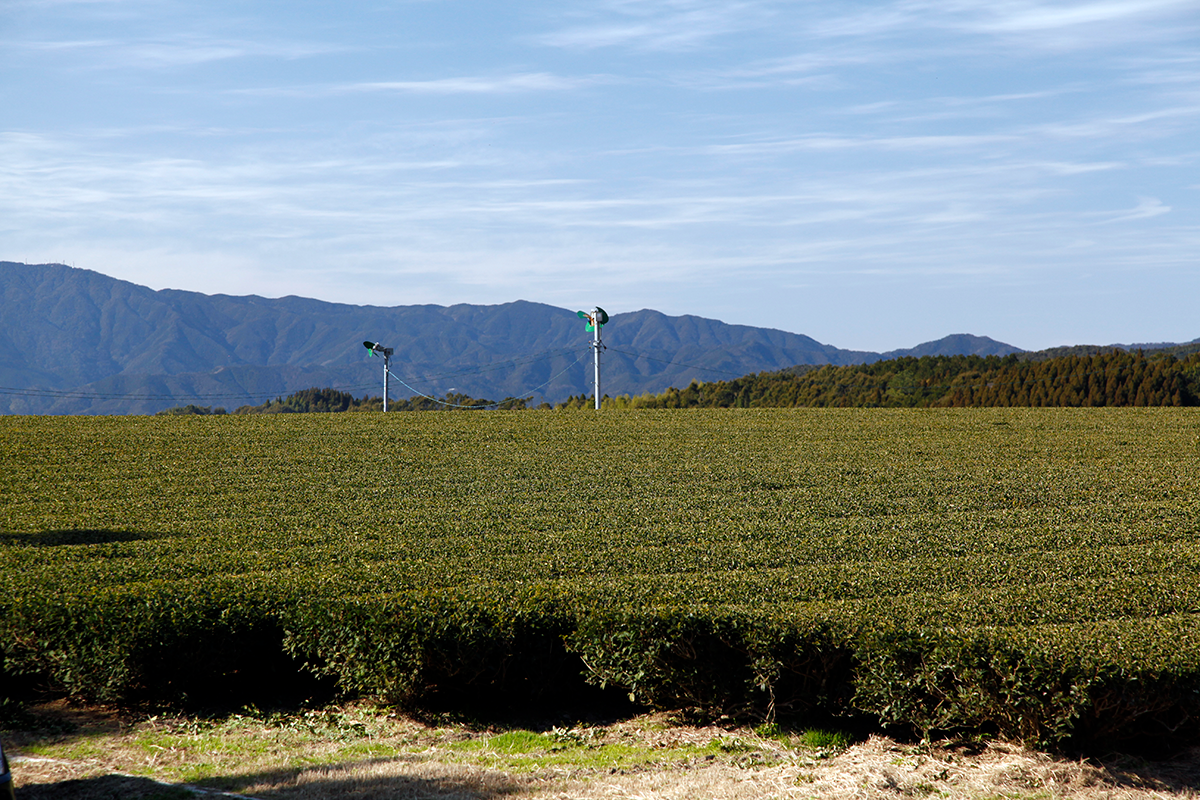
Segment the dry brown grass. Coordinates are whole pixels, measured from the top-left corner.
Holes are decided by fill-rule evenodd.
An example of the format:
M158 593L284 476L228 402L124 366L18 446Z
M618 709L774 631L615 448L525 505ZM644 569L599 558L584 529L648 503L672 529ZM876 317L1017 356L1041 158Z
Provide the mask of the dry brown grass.
M429 726L368 707L354 706L279 718L237 716L217 721L155 718L132 720L93 709L74 710L61 706L40 709L40 715L76 726L68 735L36 730L5 732L5 741L18 757L15 766L19 800L174 800L198 796L250 797L271 800L438 798L445 800L534 800L644 798L711 798L715 800L765 800L769 798L962 798L966 800L1142 800L1195 797L1200 789L1200 750L1166 763L1115 757L1102 763L1065 760L999 742L963 749L946 744L920 748L877 736L836 753L815 753L790 740L764 738L747 729L688 726L657 715L606 725L553 731L550 735L455 726Z

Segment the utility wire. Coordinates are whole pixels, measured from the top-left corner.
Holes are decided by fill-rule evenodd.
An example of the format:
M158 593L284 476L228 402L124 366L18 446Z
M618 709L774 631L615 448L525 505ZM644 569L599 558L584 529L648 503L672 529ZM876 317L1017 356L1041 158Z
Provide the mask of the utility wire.
M25 389L14 387L0 387L0 394L71 399L121 399L168 400L179 399L181 395L141 393L135 394L117 392L41 389ZM531 363L576 352L576 348L558 348L527 355L501 362L449 372L439 373L409 379L416 381L433 380L498 370L506 367ZM279 395L279 390L254 392L196 393L183 395L181 397L200 400L238 398L256 399ZM329 388L345 391L374 388L376 383L362 383L353 385L334 386Z
M409 378L414 381L431 381L498 370L510 366L517 366L550 359L562 355L568 355L577 351L577 348L558 348L512 359L505 361L474 367L465 368L457 371L438 373Z
M528 391L536 393L541 389L547 386L574 366L583 360L584 356L592 349L590 347L579 350L579 354L573 362L542 384Z
M167 394L106 392L100 391L87 392L78 390L24 389L13 387L0 387L0 394L20 396L67 399L120 400L217 400L235 398L256 399L280 395L280 390L254 392ZM548 350L502 362L456 371L436 374L409 379L415 381L434 380L493 371L507 367L532 363L576 352L574 348L561 348L554 350ZM375 388L374 382L328 387L340 391L350 391Z
M102 392L83 392L72 390L32 389L20 389L13 387L0 387L0 394L71 399L121 399L130 400L139 399L156 400L195 399L254 398L277 396L280 392L276 390L264 392L218 393L169 395L161 394L137 394ZM375 386L375 383L330 387L337 390L367 389Z
M422 393L411 386L389 369L388 374L418 396L446 406L467 409L481 409L500 405L503 401L499 401L478 405L470 405L458 404L442 400ZM542 384L527 391L535 393L555 380L580 361L588 350L582 350L580 355L569 365Z
M0 387L0 394L20 396L68 399L173 400L214 400L234 398L258 399L279 395L278 389L267 392L211 393L175 395L143 393L135 394L112 392L85 392L76 390L24 389L13 387ZM548 385L582 360L591 349L564 349L550 350L506 361L474 368L410 378L414 383L493 371L506 367L531 363L573 353L580 353L574 361L547 381L527 391L534 393ZM1075 379L1077 375L1073 373L1052 378L1031 378L1009 381L989 381L970 384L939 383L922 383L916 386L894 386L888 388L908 393L940 389L965 390L1045 383L1052 385ZM673 361L619 348L605 348L617 353L669 365L709 371L741 378L746 374L695 364ZM420 392L389 370L389 374L416 395L444 405L461 408L484 408L499 405L501 401L484 405L468 406L446 402ZM808 377L808 383L835 389L862 387L859 383L814 380ZM1078 377L1087 377L1130 369L1128 366L1115 366L1104 369L1086 371ZM373 388L374 382L330 387L336 390L349 391ZM857 365L819 365L817 369L827 366L838 369ZM797 380L810 376L815 370L795 376ZM876 377L863 373L857 373L868 379Z
M398 376L397 376L388 369L388 374L416 395L442 405L458 408L469 409L480 409L498 405L500 401L478 405L464 405L442 400L422 393L411 386Z

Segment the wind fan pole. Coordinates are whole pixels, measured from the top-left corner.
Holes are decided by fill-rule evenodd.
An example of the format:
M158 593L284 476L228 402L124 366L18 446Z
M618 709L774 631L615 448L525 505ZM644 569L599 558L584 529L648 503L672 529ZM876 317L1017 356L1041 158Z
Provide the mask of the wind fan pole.
M592 332L592 348L595 361L595 392L596 410L600 411L600 350L604 349L604 345L600 341L600 329L608 324L608 314L603 307L596 306L590 314L584 310L575 312L576 317L587 320L588 330Z
M384 363L383 367L384 373L383 398L383 411L387 413L388 407L389 377L390 371L389 367L390 363L390 357L393 353L395 349L382 346L382 345L376 342L364 341L363 345L369 352L369 356L382 355L384 359Z
M602 324L600 324L601 315L601 311L598 307L593 310L593 328L594 336L592 345L594 352L594 390L595 410L599 411L601 407L601 332Z
M601 328L610 321L608 314L601 308L596 306L590 314L582 310L576 312L577 316L588 323L587 331L593 332L593 339L591 345L594 351L594 394L595 408L598 412L601 407L601 396L600 353L603 348L601 340Z

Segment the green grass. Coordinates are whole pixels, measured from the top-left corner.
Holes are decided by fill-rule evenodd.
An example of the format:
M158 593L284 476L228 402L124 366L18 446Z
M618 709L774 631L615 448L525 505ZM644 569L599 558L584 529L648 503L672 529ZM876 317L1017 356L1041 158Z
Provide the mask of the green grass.
M782 727L776 723L766 723L754 728L755 733L762 738L779 742L789 747L824 753L840 752L853 745L853 736L846 731L811 728L795 731Z
M702 748L690 747L656 749L634 744L614 743L563 743L543 734L518 730L478 739L452 743L446 746L452 760L484 765L510 772L528 772L551 767L563 767L583 770L637 767L687 759L702 753Z
M98 763L127 775L258 795L264 782L292 786L298 776L336 766L358 774L389 763L501 771L513 776L534 776L544 792L547 779L610 778L613 773L673 772L716 764L752 770L765 766L811 764L812 753L787 742L761 737L752 730L678 727L662 715L630 719L606 725L583 725L539 731L524 729L480 729L475 726L428 726L390 712L387 708L361 704L308 712L235 715L220 717L157 717L118 724L85 716L77 717L84 726L70 735L43 735L35 746L27 737L20 748L22 755L37 755L80 768L94 769Z
M707 741L650 747L641 741L602 741L588 736L600 730L543 733L517 729L447 744L446 749L466 763L481 763L510 772L525 772L554 767L582 770L626 769L673 763L684 764L720 758L726 761L755 753L761 760L777 760L783 752L810 749L795 741L745 738L733 734L712 736ZM777 747L765 748L765 743L773 740ZM779 746L790 749L782 752Z
M850 735L841 731L831 731L816 729L809 729L800 734L795 740L798 745L811 750L822 751L839 751L848 748L852 742Z
M495 736L486 742L488 748L497 752L509 754L554 750L557 743L546 735L524 730L516 730L507 732Z

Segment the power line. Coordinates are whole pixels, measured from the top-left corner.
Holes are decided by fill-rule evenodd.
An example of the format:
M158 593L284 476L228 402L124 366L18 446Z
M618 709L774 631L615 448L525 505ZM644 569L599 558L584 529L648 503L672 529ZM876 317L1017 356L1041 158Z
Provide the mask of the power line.
M204 393L186 394L134 393L0 387L0 394L29 397L41 397L61 399L122 400L217 400L237 398L254 399L278 396L280 391ZM482 366L407 378L410 382L418 383L489 372L574 354L577 358L548 380L527 391L534 393L547 386L581 361L590 348L557 348ZM915 386L888 386L889 390L912 393L942 389L957 390L990 389L1007 386L1028 386L1043 383L1052 385L1095 375L1103 375L1129 369L1129 366L1114 366L1103 369L1062 375L1051 378L1029 378L1007 381L982 381L970 384L938 383L920 383ZM669 365L702 370L742 378L750 374L659 358L639 352L617 348L607 348L616 353ZM484 408L499 405L502 401L476 406L460 405L441 400L419 391L389 369L389 374L416 395L447 406L462 408ZM813 385L836 389L862 387L857 382L813 380L813 371L794 377ZM374 382L328 387L341 392L373 388ZM856 365L819 365L836 369L842 369ZM859 371L861 377L869 379L876 377Z
M75 390L31 389L20 389L13 387L0 387L0 394L69 399L176 400L181 398L200 399L253 398L276 396L280 394L279 389L266 392L217 393L192 394L188 393L171 395L163 394L138 394L107 392L83 392ZM366 389L375 386L371 383L336 387L329 387L338 390Z
M194 393L165 394L45 389L25 389L14 387L0 387L0 394L31 397L43 397L59 399L124 400L197 400L250 399L269 398L280 394L282 390L252 392ZM441 373L409 379L415 382L436 380L498 370L510 366L519 366L578 352L579 348L559 348L519 357L502 362L450 372ZM376 384L371 383L328 387L340 391L353 391L373 388ZM530 391L536 391L560 376L562 372ZM409 387L408 388L423 397L427 396ZM570 365L577 364L581 357Z
M563 355L567 355L577 352L579 348L557 348L519 357L505 361L473 367L451 372L438 373L410 378L414 381L432 381L461 376L499 370L509 366L518 366L546 360Z
M503 401L499 401L478 405L466 405L449 402L421 393L389 370L390 375L415 394L421 397L446 406L467 409L481 409L500 405ZM581 361L586 350L582 350L575 360L562 370L543 383L527 391L534 393L551 383Z
M442 400L422 393L408 384L389 370L388 374L416 395L442 405L458 408L469 409L481 409L493 406L498 405L500 401L487 403L479 405L464 405Z

